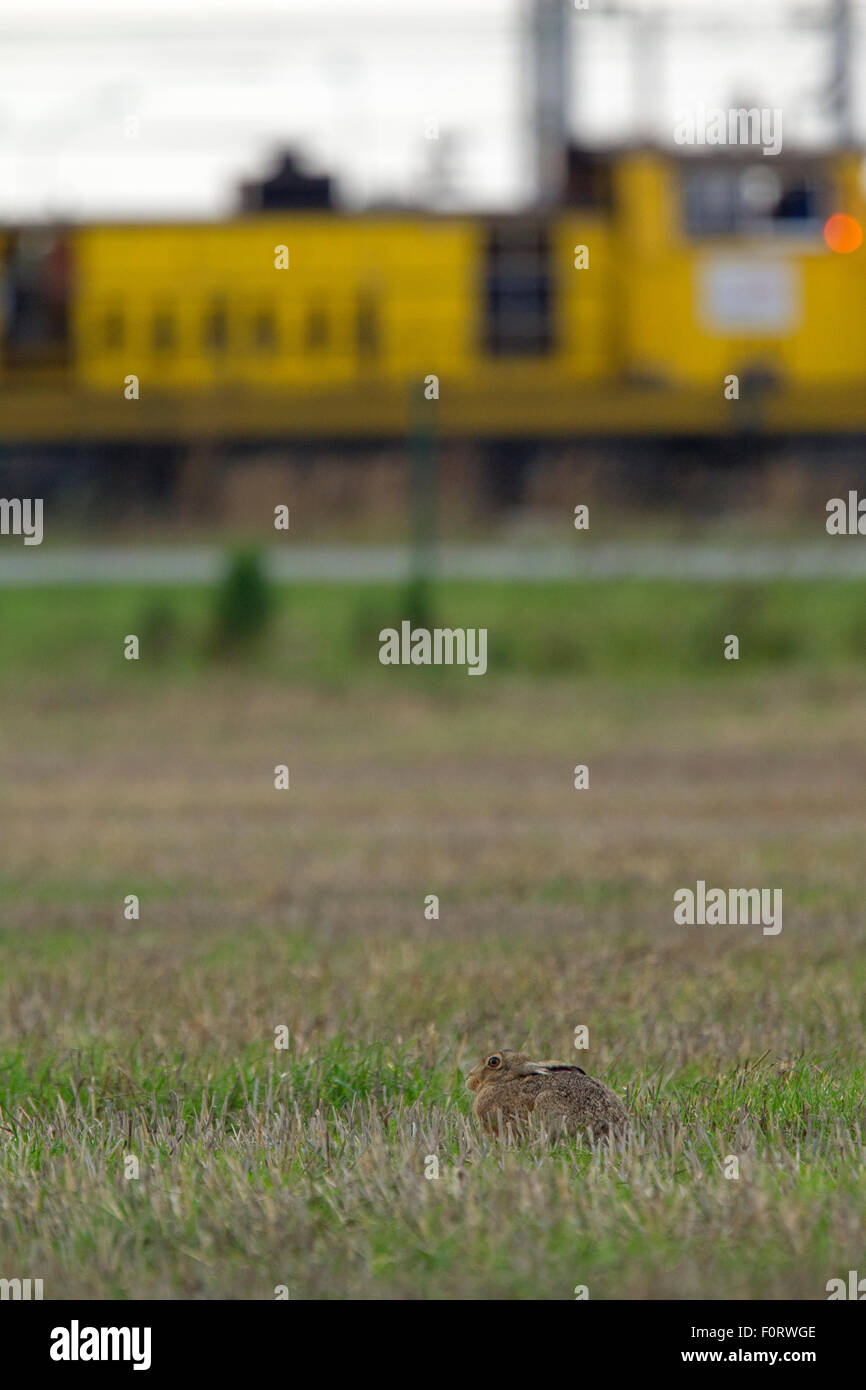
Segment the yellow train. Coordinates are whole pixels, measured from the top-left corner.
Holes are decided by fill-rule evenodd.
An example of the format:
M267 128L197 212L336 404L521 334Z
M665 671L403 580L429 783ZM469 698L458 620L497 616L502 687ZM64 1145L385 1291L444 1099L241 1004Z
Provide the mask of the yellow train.
M240 216L224 223L0 229L0 441L234 438L392 437L408 430L424 390L443 436L478 438L726 433L747 428L770 434L857 432L866 428L866 251L856 245L866 214L859 153L765 157L753 151L674 153L640 149L579 158L569 205L544 214L439 216L410 211L359 214L293 211ZM842 251L828 245L828 220L845 218Z

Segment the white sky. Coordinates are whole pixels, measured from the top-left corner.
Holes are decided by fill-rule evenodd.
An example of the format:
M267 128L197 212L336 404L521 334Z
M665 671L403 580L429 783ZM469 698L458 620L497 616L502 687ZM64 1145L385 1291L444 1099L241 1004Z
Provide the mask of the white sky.
M426 167L437 146L423 137L429 117L455 136L454 201L459 206L511 207L527 194L529 174L521 72L527 54L521 28L522 0L3 0L0 9L0 221L57 216L213 216L233 207L238 180L261 173L272 150L289 144L304 153L311 167L336 175L342 199L356 205L383 198L423 196ZM830 77L831 53L827 35L808 18L826 15L831 0L619 0L647 13L651 22L639 39L637 27L602 15L610 0L589 0L591 10L571 13L572 130L584 143L653 134L669 140L676 120L696 107L749 103L783 108L786 146L827 138L831 130L820 103ZM856 100L866 52L866 0L854 0L856 36L850 52ZM140 121L138 138L127 138L125 124L132 115ZM639 86L636 54L645 56Z

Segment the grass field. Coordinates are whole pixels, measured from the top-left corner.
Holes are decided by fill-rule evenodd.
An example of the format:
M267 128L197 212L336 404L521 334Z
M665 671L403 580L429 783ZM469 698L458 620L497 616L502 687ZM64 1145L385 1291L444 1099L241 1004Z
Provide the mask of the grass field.
M434 597L437 621L489 627L489 675L379 667L377 627L403 617L397 592L308 587L284 594L261 648L230 661L213 656L210 595L201 591L26 591L0 594L0 846L0 1277L43 1278L46 1298L269 1298L284 1284L293 1298L571 1299L580 1284L592 1298L824 1298L827 1280L866 1267L863 1215L866 970L861 903L865 798L866 587L854 584L739 585L444 586ZM614 1147L534 1141L514 1149L476 1133L462 1073L493 1045L525 1046L537 1055L571 1057L618 1088L636 1113L634 1134ZM673 891L700 878L713 885L783 888L784 929L674 926ZM123 637L142 635L142 660L123 661ZM741 661L722 661L722 638L741 635ZM590 765L590 790L573 790L574 764ZM274 790L275 764L290 765L291 790ZM590 1027L590 1050L574 1053L577 1024ZM140 895L140 920L124 920L126 895ZM440 896L440 920L425 920L426 895ZM439 1157L440 1179L424 1178L427 1156ZM289 1028L288 1049L273 1047L279 1025ZM739 1178L725 1178L727 1156L739 1158Z

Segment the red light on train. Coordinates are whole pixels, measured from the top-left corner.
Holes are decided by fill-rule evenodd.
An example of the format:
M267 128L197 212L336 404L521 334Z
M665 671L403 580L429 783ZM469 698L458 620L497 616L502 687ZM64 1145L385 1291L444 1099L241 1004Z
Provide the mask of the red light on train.
M857 220L849 215L840 212L831 216L827 221L824 228L824 235L826 243L832 251L843 254L848 254L858 249L863 241L863 231Z

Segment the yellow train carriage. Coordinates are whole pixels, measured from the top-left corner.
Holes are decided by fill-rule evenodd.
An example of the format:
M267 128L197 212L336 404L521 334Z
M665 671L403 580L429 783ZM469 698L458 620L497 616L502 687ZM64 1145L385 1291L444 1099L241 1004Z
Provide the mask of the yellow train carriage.
M720 434L748 422L767 431L866 430L866 251L834 254L824 236L828 216L844 213L855 229L866 224L859 155L770 157L742 150L698 156L636 150L608 157L605 177L579 205L546 214L446 217L407 213L349 215L292 211L244 216L223 224L123 225L1 234L0 259L5 271L4 318L0 351L0 438L385 436L405 432L411 419L411 397L431 375L439 379L438 428L447 435ZM140 396L130 411L124 385L135 376ZM749 411L730 406L732 375Z
M153 390L211 388L229 384L257 389L341 386L374 378L404 382L433 373L446 383L468 380L488 363L501 366L506 359L569 379L607 376L613 369L606 286L610 262L610 228L600 220L558 218L543 254L543 278L548 279L550 338L520 351L523 322L514 325L512 348L485 335L483 280L487 226L479 219L348 217L294 214L219 225L125 226L84 229L76 235L77 288L74 321L76 375L85 388L111 391L131 371ZM542 279L539 250L526 245L539 234L537 222L497 219L496 229L517 229L513 258L536 261L521 272L524 280ZM580 239L591 242L593 274L580 280L573 268L573 249ZM517 314L542 322L543 314L530 303Z

